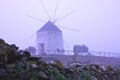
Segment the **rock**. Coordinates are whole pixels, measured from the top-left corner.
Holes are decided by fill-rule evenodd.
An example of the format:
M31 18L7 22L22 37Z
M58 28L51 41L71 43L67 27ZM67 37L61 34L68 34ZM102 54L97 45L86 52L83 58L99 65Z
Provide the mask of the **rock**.
M30 80L30 76L29 72L25 71L21 74L21 80Z
M58 59L55 63L56 67L58 67L58 69L62 69L62 64Z
M94 76L92 76L92 80L99 80Z
M103 66L101 66L101 68L104 72L106 69L106 68L103 64Z
M0 77L4 77L8 74L7 73L5 69L0 69Z
M30 57L30 55L28 59L25 60L30 61L38 61L42 58L38 57L40 58L36 57Z
M39 78L44 79L48 79L48 77L44 71L39 71L37 75L38 75Z
M7 69L11 68L9 69L15 68L16 65L14 63L12 64L7 64L6 67Z
M1 42L0 47L0 64L6 64L8 60L7 59L7 45Z
M0 38L0 44L4 44L6 42L4 40Z
M32 55L27 51L24 51L23 54L23 56L28 58Z
M7 62L7 57L6 53L4 54L5 53L1 54L0 55L0 64L6 64ZM0 53L1 53L1 52L0 51Z

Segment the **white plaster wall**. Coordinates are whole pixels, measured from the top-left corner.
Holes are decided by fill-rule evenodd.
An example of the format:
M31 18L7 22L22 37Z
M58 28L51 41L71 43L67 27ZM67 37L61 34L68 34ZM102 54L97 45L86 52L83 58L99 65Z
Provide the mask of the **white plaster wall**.
M42 50L39 48L39 44L42 43L47 44L47 33L43 31L41 32L37 32L36 43L36 48L37 52L36 50L37 53Z
M35 49L40 50L38 46L39 43L45 43L45 50L54 50L55 51L56 50L57 52L57 49L62 50L64 50L63 43L63 41L62 32L54 31L40 31L42 32L38 32L37 35L36 43L37 47L36 45L37 48Z
M62 33L61 32L53 31L49 31L48 34L48 38L47 36L48 40L48 42L47 46L48 44L47 49L50 50L55 50L59 49L61 49L59 50L64 49L63 46L63 42Z

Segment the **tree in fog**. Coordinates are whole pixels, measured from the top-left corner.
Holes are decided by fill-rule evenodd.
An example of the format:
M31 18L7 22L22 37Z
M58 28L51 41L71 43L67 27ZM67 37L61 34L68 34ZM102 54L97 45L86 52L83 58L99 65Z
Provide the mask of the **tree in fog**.
M36 52L36 48L31 46L25 49L25 50L30 52L31 54L35 54Z
M89 51L89 48L85 45L74 45L73 49L75 54L87 52Z

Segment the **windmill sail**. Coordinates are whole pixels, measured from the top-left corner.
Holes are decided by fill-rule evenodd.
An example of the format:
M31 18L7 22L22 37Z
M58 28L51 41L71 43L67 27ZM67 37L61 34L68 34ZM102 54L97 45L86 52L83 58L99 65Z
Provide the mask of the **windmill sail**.
M64 52L63 40L62 31L58 28L59 27L62 27L60 26L57 27L56 25L54 24L56 23L68 16L74 12L76 11L73 11L69 13L58 19L55 18L57 9L58 9L58 5L59 1L57 0L56 6L55 9L52 20L51 22L51 18L48 12L47 11L47 10L44 5L42 1L43 0L40 0L40 2L42 6L42 7L44 10L47 16L49 17L49 21L43 25L44 26L40 28L36 33L37 34L36 39L36 51L37 49L36 53L38 54L42 54L47 53L48 55L50 50L51 51L53 51L53 54L60 54ZM28 16L39 21L45 22L46 21L36 18L35 18L31 16ZM62 28L69 30L76 31L78 30L63 27ZM51 55L52 53L50 51L50 53Z

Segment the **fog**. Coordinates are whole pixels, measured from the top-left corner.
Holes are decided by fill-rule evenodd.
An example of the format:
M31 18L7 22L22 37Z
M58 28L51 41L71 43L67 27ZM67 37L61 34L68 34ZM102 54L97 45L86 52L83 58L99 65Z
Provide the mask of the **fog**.
M60 29L62 30L63 34L64 42L64 46L66 50L70 50L73 49L73 45L78 44L84 44L88 46L90 51L97 51L116 52L120 52L120 4L120 0L59 0L59 2L55 17L55 19L59 19L70 12L75 10L75 12L56 23L55 24L72 29L76 29L80 31L73 31L61 28ZM23 49L28 47L29 46L36 46L36 31L42 27L45 23L34 19L27 16L28 15L30 15L36 18L41 19L47 21L49 21L49 19L41 5L39 0L0 0L0 38L2 38L7 42L11 44L15 44L21 48L19 49ZM42 1L48 12L51 18L53 18L54 14L54 12L57 0L42 0Z

